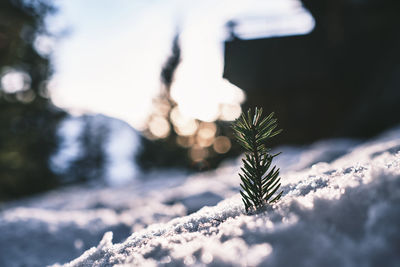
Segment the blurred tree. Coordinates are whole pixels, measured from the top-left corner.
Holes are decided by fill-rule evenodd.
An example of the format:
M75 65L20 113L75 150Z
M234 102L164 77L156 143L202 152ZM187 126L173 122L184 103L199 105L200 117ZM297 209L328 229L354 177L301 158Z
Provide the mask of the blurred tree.
M170 96L170 88L173 82L175 70L176 70L181 60L181 51L179 43L179 35L177 34L173 41L171 54L162 68L160 77L162 84L161 90L159 96L153 100L153 112L149 118L147 126L141 137L141 145L139 151L136 155L136 160L142 169L148 169L160 167L173 167L186 166L191 165L185 148L177 146L175 142L176 133L170 131L171 127L171 123L168 119L170 115L171 110L176 104ZM158 134L151 130L151 124L153 120L153 124L159 123L163 123L166 128L165 133Z
M239 154L240 150L238 144L231 142L233 136L229 123L221 121L209 122L204 122L197 119L189 118L184 117L180 112L177 104L171 96L170 92L174 79L174 74L181 60L181 49L179 43L179 34L176 35L173 41L171 54L166 61L161 71L161 93L153 100L153 111L149 118L145 129L141 138L141 146L136 156L136 160L141 168L145 170L153 168L171 168L171 167L195 170L205 170L217 167L222 160Z
M110 128L108 126L109 122L99 115L97 116L85 115L80 118L83 122L83 128L81 133L78 138L78 141L80 150L77 158L72 161L68 170L63 173L64 178L63 181L68 182L84 182L96 180L99 181L105 179L105 171L107 158L106 155L106 146L110 132Z
M35 43L38 39L48 35L44 23L45 16L56 11L49 1L41 0L32 1L16 0L0 0L0 73L1 77L0 98L0 200L4 200L38 192L54 187L59 183L57 177L49 168L49 158L57 148L57 140L56 129L60 120L64 117L65 113L55 108L49 100L46 85L51 73L51 69L48 56L43 53L39 53L35 48Z

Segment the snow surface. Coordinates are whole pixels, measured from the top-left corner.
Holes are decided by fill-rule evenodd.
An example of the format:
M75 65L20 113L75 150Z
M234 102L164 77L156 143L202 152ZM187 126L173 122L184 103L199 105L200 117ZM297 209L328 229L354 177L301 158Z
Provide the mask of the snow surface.
M238 192L240 160L228 162L215 171L190 176L177 172L152 173L128 186L113 188L96 187L90 185L66 188L28 199L4 205L0 213L0 266L42 266L50 264L72 266L249 266L400 266L400 127L366 142L351 140L327 140L303 148L281 147L282 153L275 162L281 169L283 197L277 204L257 214L246 215Z

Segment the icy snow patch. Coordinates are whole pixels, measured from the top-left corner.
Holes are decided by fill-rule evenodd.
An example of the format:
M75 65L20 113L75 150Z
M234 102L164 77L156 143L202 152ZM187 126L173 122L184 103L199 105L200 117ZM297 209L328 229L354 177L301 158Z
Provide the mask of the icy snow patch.
M177 172L151 173L128 186L111 188L97 187L90 185L60 189L35 197L6 204L0 207L0 266L44 266L49 264L69 262L64 266L152 266L182 266L186 265L211 266L393 266L399 266L400 226L400 129L393 129L380 137L364 143L346 140L331 140L320 142L304 148L282 148L283 153L275 162L281 169L282 185L285 195L277 205L255 215L245 215L238 191L240 159L227 163L215 171L190 176Z
M285 170L283 180L284 195L279 203L257 214L245 215L239 195L235 194L212 207L205 207L189 216L179 217L165 223L154 224L134 233L122 243L112 243L112 232L107 232L98 246L92 248L65 266L156 266L164 265L177 266L193 265L200 266L334 266L400 266L400 208L400 130L396 129L382 137L354 147L347 153L330 163L322 162L301 170ZM213 172L209 180L202 180L202 185L212 192L223 195L223 190L230 191L233 185L213 188L218 172ZM194 185L203 177L197 177L186 182L177 188L195 191L190 185ZM234 171L237 166L225 169L228 173ZM173 189L168 195L174 195Z

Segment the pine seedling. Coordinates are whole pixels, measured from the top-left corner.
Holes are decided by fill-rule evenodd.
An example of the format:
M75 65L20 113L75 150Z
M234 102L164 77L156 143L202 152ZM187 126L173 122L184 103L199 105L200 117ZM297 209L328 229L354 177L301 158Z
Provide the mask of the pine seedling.
M270 169L273 158L281 153L270 154L270 149L265 146L265 141L274 136L278 135L283 130L274 130L277 126L277 119L273 118L274 114L273 112L266 117L262 119L262 108L255 107L254 115L250 108L246 115L244 112L233 124L234 135L238 143L246 150L244 159L242 159L243 165L239 174L241 181L241 188L240 193L247 213L251 209L257 210L275 202L279 200L283 192L274 195L278 190L280 186L279 168L274 167Z

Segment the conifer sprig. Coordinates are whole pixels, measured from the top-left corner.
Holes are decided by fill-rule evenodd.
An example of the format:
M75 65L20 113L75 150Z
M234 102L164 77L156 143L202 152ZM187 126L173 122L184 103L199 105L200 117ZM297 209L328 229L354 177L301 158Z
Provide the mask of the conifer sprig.
M250 108L246 114L242 113L240 117L234 122L232 127L234 131L235 137L238 142L246 151L245 156L242 160L244 164L239 174L241 181L241 188L240 193L247 213L251 209L257 209L269 204L273 203L279 200L283 192L282 191L274 196L280 186L279 168L275 166L270 169L273 158L281 153L273 154L269 153L270 149L265 146L265 141L281 132L283 130L275 130L277 126L277 119L273 118L274 114L273 112L266 117L262 119L262 108L255 107L254 115Z

